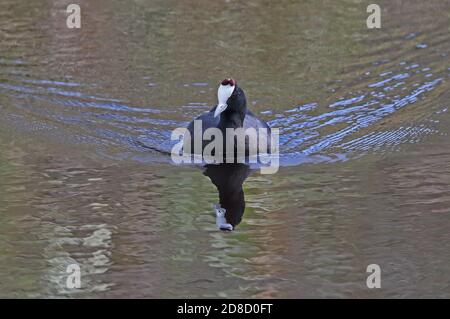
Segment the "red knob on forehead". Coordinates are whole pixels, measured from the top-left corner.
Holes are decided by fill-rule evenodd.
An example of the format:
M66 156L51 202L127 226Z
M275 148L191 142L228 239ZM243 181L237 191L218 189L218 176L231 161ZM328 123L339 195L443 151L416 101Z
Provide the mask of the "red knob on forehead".
M236 81L230 78L226 79L225 79L220 83L223 85L229 85L234 86L236 83Z

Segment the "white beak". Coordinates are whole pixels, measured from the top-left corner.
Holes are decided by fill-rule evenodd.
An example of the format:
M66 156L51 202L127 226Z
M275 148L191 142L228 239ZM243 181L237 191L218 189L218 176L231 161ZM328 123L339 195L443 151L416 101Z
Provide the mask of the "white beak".
M216 108L214 113L214 117L216 117L222 113L224 111L225 111L228 105L226 104L218 104Z
M217 95L218 97L218 104L215 111L214 116L215 118L219 115L224 111L225 111L228 105L227 104L228 99L230 98L235 88L235 86L229 85L220 85L218 89Z

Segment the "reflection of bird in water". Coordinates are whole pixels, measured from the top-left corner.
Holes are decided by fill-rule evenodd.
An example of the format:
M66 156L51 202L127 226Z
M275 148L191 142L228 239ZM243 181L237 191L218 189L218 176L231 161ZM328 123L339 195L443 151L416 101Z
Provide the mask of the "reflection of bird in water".
M241 222L245 207L245 203L244 192L242 186L245 180L250 175L250 168L248 165L239 163L235 164L225 163L216 165L210 164L205 166L204 175L208 176L217 188L219 193L219 204L215 205L216 214L218 227L222 230L233 230L235 226Z

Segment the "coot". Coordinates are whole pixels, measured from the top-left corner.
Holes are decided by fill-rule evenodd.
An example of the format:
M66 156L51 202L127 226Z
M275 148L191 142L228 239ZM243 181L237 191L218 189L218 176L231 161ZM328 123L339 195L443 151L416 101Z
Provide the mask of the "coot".
M221 130L224 138L224 156L227 151L226 148L226 129L229 128L233 129L242 128L245 130L249 128L254 128L257 134L258 145L267 145L267 152L270 152L270 128L268 124L254 115L247 106L246 97L244 91L239 87L234 79L228 78L220 83L217 94L218 98L218 105L212 109L207 113L201 115L194 120L202 122L202 135L209 128L217 128ZM194 141L194 121L192 121L187 128L190 134L191 140L191 152L195 154ZM202 139L202 150L211 141ZM246 139L246 155L248 155L248 139ZM264 135L260 132L266 132ZM264 139L264 141L258 141Z

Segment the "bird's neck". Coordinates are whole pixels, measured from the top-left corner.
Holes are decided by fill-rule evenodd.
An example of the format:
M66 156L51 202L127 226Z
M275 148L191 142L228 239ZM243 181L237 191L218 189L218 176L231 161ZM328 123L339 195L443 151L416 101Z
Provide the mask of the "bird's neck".
M243 125L245 117L246 110L241 111L243 112L223 112L220 116L220 118L219 127L224 128L239 128L243 127Z

